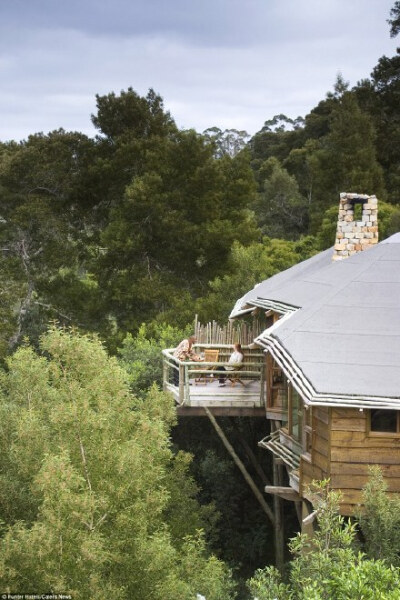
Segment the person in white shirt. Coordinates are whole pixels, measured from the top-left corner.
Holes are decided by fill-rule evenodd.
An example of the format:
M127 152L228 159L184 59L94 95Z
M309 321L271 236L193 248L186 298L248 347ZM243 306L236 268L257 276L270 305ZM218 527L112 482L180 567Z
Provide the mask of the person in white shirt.
M242 365L244 356L240 343L234 344L234 351L231 355L228 362L229 366L223 367L225 366L218 367L218 371L235 371L238 367ZM226 376L223 372L219 376L219 383L220 387L225 386L225 382Z

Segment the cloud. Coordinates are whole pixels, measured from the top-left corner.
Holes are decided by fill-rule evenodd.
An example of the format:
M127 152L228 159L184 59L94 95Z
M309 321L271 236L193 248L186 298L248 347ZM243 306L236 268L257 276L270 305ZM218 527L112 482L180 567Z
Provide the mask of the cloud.
M198 2L189 2L185 0L117 0L112 3L107 0L70 0L66 2L59 2L52 0L15 0L7 2L3 8L3 21L8 28L37 29L73 29L82 33L116 37L129 37L139 35L157 36L161 34L181 39L190 39L192 43L203 45L210 43L214 45L240 45L258 37L270 27L271 21L268 16L273 10L275 2L265 2L261 0L246 0L245 9L242 0L202 0Z
M140 35L152 37L162 35L188 41L192 44L234 47L257 45L261 42L285 38L295 40L310 35L321 38L328 36L338 28L346 30L350 24L357 28L374 25L379 17L384 26L393 2L389 0L310 0L225 0L203 0L195 2L184 0L101 0L70 0L63 2L51 0L3 0L0 27L3 33L39 29L70 29L90 35L113 37L130 37ZM356 30L355 35L362 35L362 30Z
M265 120L277 113L284 113L291 117L306 114L331 89L339 70L352 84L367 76L382 53L395 54L395 41L390 39L386 19L392 4L391 0L324 0L250 0L245 4L236 0L204 0L192 3L182 0L140 2L121 0L111 3L100 0L71 0L67 3L50 1L6 0L0 27L0 73L3 94L0 98L0 139L20 139L36 131L47 131L61 127L94 135L89 116L95 111L95 93L104 94L131 86L142 95L151 87L161 94L179 126L201 130L214 125L224 128L235 127L253 133L261 128Z

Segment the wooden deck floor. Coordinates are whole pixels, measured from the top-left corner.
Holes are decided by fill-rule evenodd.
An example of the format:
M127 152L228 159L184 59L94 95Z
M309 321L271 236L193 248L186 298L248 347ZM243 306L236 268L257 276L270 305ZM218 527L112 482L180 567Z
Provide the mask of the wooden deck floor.
M198 413L194 409L206 406L210 408L218 408L218 414L222 414L220 410L235 409L239 409L238 414L244 414L244 409L249 409L249 413L253 414L254 409L259 409L255 412L265 414L264 404L260 398L261 390L261 386L260 381L248 380L244 382L244 386L239 383L233 386L228 381L224 387L220 387L217 379L212 379L206 384L197 384L193 381L189 388L189 397L184 404L179 406L178 413L185 414L193 414ZM178 405L179 403L178 387L168 383L167 388L174 396Z

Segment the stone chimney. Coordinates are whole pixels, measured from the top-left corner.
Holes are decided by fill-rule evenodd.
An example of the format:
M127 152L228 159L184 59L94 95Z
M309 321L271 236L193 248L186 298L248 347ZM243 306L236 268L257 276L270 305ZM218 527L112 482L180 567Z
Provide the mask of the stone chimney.
M377 219L378 207L378 201L375 195L370 196L351 193L340 193L339 212L336 237L334 248L333 261L342 260L360 251L366 250L378 243L378 223Z

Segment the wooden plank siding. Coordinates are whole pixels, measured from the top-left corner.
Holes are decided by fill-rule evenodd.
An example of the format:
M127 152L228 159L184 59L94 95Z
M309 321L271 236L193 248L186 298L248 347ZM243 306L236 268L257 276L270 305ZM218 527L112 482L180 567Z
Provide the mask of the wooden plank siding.
M313 410L313 414L316 419L322 423L325 423L328 427L330 423L330 417L329 410L328 408L320 407L314 407Z
M312 448L311 457L302 456L300 466L300 493L305 496L305 488L314 480L321 480L329 477L330 465L330 414L328 408L318 407L314 407L312 417Z
M329 477L329 470L330 464L329 457L325 456L326 455L321 454L315 450L313 450L312 455L312 463L317 467L323 472L323 479Z
M332 431L360 431L365 433L366 429L366 425L365 418L361 416L357 416L357 418L338 418L334 419L334 423L332 423ZM358 415L362 414L357 411ZM350 412L354 409L349 409Z
M389 448L370 447L366 448L353 448L350 443L346 446L332 448L331 458L331 462L338 462L344 465L349 462L354 463L363 463L373 465L387 464L388 465L395 465L399 463L400 457L398 450L395 452Z
M305 486L310 484L314 480L320 480L324 479L325 475L323 470L314 464L309 462L302 457L301 458L300 468L301 480L301 486Z
M370 436L366 436L365 432L353 431L331 431L331 444L337 446L350 445L354 448L358 447L379 448L383 448L388 447L397 449L400 448L400 437L384 436L380 436L374 435Z
M368 472L363 475L354 475L332 474L330 479L332 488L340 488L341 490L362 489L366 484L368 480ZM392 477L386 480L388 487L388 492L400 492L400 478Z
M379 465L387 482L389 495L400 493L400 441L399 436L368 434L368 411L341 408L331 410L330 453L330 476L332 489L342 490L341 514L352 515L359 511L358 506L362 501L362 490L368 479L368 471L369 465Z
M369 465L367 464L353 463L347 463L345 466L345 474L343 470L344 468L343 463L331 463L331 476L344 474L351 476L355 476L359 475L367 477L368 473ZM400 478L400 464L397 465L386 464L380 465L384 478L388 480L391 478Z

